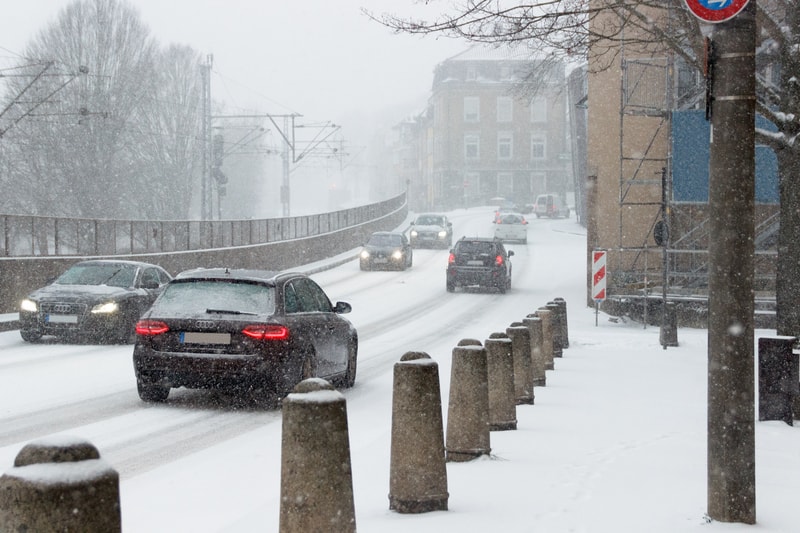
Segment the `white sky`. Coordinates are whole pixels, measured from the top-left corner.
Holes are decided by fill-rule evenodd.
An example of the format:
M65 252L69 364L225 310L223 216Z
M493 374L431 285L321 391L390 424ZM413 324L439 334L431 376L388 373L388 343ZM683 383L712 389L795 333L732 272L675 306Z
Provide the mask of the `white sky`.
M431 87L433 66L467 48L467 43L445 38L396 35L360 12L363 4L376 13L387 12L423 16L436 14L442 4L436 2L433 7L411 0L306 0L299 2L259 2L250 0L131 0L161 44L177 43L190 45L203 54L213 54L212 98L225 101L231 112L239 108L278 114L299 113L308 121L331 120L347 128L347 117L355 112L373 114L389 108L397 110L399 120L419 110ZM33 0L6 7L0 21L0 60L14 52L20 53L28 39L54 19L61 8L71 3L66 0Z

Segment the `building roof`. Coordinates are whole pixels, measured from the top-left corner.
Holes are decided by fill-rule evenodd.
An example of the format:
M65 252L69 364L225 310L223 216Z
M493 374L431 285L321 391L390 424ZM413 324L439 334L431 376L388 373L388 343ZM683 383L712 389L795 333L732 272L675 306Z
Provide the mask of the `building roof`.
M536 61L541 60L541 57L537 57L535 53L526 47L522 46L513 46L505 45L501 46L479 45L473 45L464 51L446 60L447 61Z

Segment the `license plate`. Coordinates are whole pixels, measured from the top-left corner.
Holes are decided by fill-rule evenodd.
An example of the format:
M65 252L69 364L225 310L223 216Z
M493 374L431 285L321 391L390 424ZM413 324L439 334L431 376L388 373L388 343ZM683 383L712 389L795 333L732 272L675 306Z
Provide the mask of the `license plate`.
M377 264L387 263L388 261L388 259L384 258L375 258L373 262Z
M467 260L467 265L472 266L483 266L483 261L479 260L469 260L468 262Z
M227 345L231 343L231 335L228 333L216 333L194 332L181 332L180 337L181 343L192 344L208 344Z
M74 315L57 315L49 314L45 316L45 321L49 323L75 324L79 323L78 322L78 316Z

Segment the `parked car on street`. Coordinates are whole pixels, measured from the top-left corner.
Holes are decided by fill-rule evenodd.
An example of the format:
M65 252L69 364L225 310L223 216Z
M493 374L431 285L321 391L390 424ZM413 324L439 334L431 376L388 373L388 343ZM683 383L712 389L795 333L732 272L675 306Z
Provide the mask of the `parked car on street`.
M419 214L411 223L411 227L409 233L410 242L412 247L417 248L427 247L448 248L452 246L452 237L453 233L452 224L445 215L437 214Z
M172 388L229 389L267 398L286 396L303 378L322 377L341 387L353 387L356 374L358 339L356 329L342 314L351 312L351 305L342 301L333 305L321 287L305 274L298 273L216 268L187 271L178 275L137 323L133 360L139 397L144 401L161 402L166 400Z
M497 289L500 293L504 293L511 287L512 266L509 260L515 253L511 250L506 250L500 239L480 237L462 237L456 243L449 256L446 274L446 288L448 292L454 292L457 287L474 286Z
M494 232L494 237L505 242L514 241L527 244L528 223L523 215L516 213L502 214L495 223Z
M71 340L127 343L133 341L135 324L139 318L151 305L172 277L168 272L159 266L143 262L116 260L89 260L74 264L48 285L34 291L21 301L19 309L20 331L21 337L28 342L35 342L46 334Z
M374 232L362 249L359 257L361 270L388 269L404 270L411 267L413 263L413 252L410 242L403 232Z
M570 211L569 207L564 203L558 195L554 194L544 194L537 196L534 206L534 212L537 218L544 217L554 218L565 217L569 217Z

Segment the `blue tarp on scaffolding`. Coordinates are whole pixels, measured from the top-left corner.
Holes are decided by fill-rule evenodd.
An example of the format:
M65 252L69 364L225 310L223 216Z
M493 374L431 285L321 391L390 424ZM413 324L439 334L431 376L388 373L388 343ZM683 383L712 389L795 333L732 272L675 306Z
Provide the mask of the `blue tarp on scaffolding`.
M707 203L708 197L710 123L705 120L705 114L703 110L672 111L672 202L694 202ZM756 181L755 188L756 202L777 204L779 200L778 175L777 159L772 149L762 145L756 145ZM775 126L762 117L757 115L756 120L757 127L775 131Z

